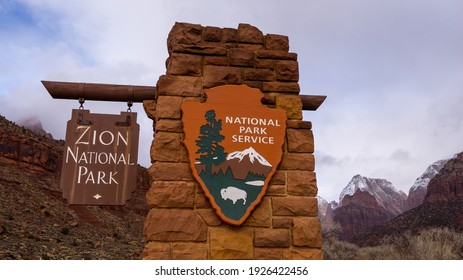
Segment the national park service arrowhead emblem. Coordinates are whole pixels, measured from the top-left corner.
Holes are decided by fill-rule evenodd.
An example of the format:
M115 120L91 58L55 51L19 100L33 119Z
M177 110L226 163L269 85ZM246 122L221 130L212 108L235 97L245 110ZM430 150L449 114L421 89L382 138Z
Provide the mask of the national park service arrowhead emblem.
M206 90L207 101L203 103L195 102L184 102L182 106L182 119L185 136L184 143L188 151L191 170L219 217L224 221L232 225L241 225L261 201L281 159L286 129L286 111L279 109L273 109L261 104L263 93L259 90L243 85L225 85Z

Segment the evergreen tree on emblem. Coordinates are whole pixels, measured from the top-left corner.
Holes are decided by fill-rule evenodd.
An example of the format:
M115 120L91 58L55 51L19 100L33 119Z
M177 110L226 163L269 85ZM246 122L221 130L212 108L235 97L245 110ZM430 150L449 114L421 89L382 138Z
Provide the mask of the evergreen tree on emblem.
M205 113L206 124L200 126L199 139L195 141L198 148L199 148L196 153L200 155L197 159L200 163L205 165L206 176L212 176L212 165L220 165L226 159L226 155L223 147L219 143L226 138L222 135L220 133L222 129L222 120L216 120L215 110L210 110Z

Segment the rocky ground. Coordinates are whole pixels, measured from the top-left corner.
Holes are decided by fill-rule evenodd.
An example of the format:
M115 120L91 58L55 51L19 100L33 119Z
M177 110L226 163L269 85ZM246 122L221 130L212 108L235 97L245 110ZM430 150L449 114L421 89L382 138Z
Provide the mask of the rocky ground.
M137 189L132 198L125 206L71 206L63 199L59 185L60 176L58 168L42 168L39 162L20 156L20 152L15 151L15 147L23 151L31 148L26 146L30 138L20 131L26 131L16 127L2 118L0 126L0 259L24 259L28 260L49 259L105 259L109 260L120 259L140 259L145 243L143 236L143 223L148 211L145 200L145 194L149 184L146 169L139 167L139 175ZM62 142L37 136L34 140L34 150L38 147L46 147L47 151L39 151L35 150L33 154L48 154L50 158L62 156ZM43 160L49 165L49 161Z

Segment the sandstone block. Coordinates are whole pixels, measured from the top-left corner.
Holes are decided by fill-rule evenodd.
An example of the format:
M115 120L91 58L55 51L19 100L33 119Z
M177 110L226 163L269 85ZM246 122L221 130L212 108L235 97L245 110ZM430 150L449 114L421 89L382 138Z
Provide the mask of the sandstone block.
M159 96L157 101L156 120L164 118L169 119L180 119L181 117L181 111L182 97L176 96Z
M202 76L202 56L198 55L181 53L173 53L170 58L168 63L167 72L168 75L174 75L195 76Z
M150 154L151 152L151 161L178 162L180 158L180 154L179 152L181 145L181 134L177 133L163 132L157 132L152 143L151 149Z
M301 153L285 153L287 154L283 154L283 157L279 167L280 170L299 170L314 171L315 165L315 161L314 156L313 154Z
M286 178L287 174L286 171L277 170L274 174L271 180L270 179L270 184L279 185L286 185Z
M214 209L196 209L196 211L201 217L208 226L216 227L222 224L222 222L218 217Z
M274 80L274 72L270 69L261 69L249 68L245 68L247 69L243 69L243 78L244 80L261 81L270 81Z
M163 119L159 119L155 124L155 131L173 132L182 133L183 131L183 127L182 122L181 120Z
M168 49L169 53L171 53L172 49L175 44L186 44L190 45L193 44L200 43L202 38L202 26L197 24L183 23L177 23L173 27L170 32L167 39Z
M193 45L178 44L173 47L172 52L173 50L173 55L176 53L181 53L199 55L216 55L223 56L227 55L228 50L225 46L212 43L201 43Z
M179 181L183 180L188 181L193 181L193 177L188 163L180 163L158 162L154 162L148 170L148 172L153 180L170 181Z
M234 43L238 42L238 33L237 29L231 28L223 28L222 31L222 41L225 43Z
M236 47L241 48L242 48L250 50L254 52L255 51L264 49L264 46L260 44L245 44L241 43Z
M287 128L302 129L312 129L312 122L308 121L297 120L291 119L293 120L287 120L286 124Z
M231 48L229 51L229 58L230 66L237 66L250 67L254 66L254 52L250 50L243 48Z
M205 208L211 208L211 205L209 201L206 197L203 191L198 187L198 191L196 193L195 201L196 209Z
M275 62L275 67L276 79L280 81L290 81L297 82L299 79L299 72L298 63L297 61L285 60L280 60Z
M287 60L291 60L296 61L297 59L297 54L295 53L289 53L285 51L281 50L260 50L256 52L257 58L268 59Z
M265 48L268 50L279 50L287 52L289 51L289 40L288 36L272 34L267 34L265 37Z
M284 251L280 248L262 248L256 247L258 248L254 248L254 260L281 260L282 258L282 251Z
M206 260L208 257L208 251L207 244L205 243L174 243L172 246L172 252L173 260Z
M200 97L203 91L202 82L202 78L200 77L179 76L169 75L165 75L160 77L157 83L157 90L158 96L166 95L177 96L193 96Z
M321 225L320 220L316 217L305 217L303 218L295 218L293 221L293 226L292 233L293 239L292 243L296 246L301 246L313 248L321 248L322 244Z
M145 247L141 257L144 260L168 260L172 259L171 254L171 247L169 244L165 243L153 242L149 242Z
M315 197L318 191L316 177L315 172L309 171L288 171L288 192L289 194L305 196L311 196Z
M143 103L143 107L145 112L150 119L155 120L156 108L156 104L157 104L156 100L144 100Z
M261 81L244 81L244 84L248 85L250 87L260 89L262 92L262 86L263 86Z
M210 228L209 236L210 238L210 255L211 259L221 260L220 259L226 260L227 259L231 260L248 259L252 259L254 254L253 251L253 230L244 228Z
M287 189L286 185L276 185L270 184L267 190L267 195L270 196L285 196L287 193Z
M263 88L264 92L271 92L288 93L292 93L297 94L300 92L300 88L298 83L296 82L282 82L279 81L275 82L266 82L263 84Z
M244 226L266 227L270 227L271 225L271 214L272 212L270 199L264 197L260 204L253 211L244 224Z
M152 208L148 214L144 224L144 235L147 241L161 241L165 242L174 241L186 241L203 242L207 240L207 225L193 210L175 209L162 209Z
M302 103L299 96L295 95L276 95L275 98L275 102L276 108L282 109L286 111L288 119L295 119L302 120Z
M290 233L288 229L283 229L261 228L256 228L254 238L254 246L259 247L290 247Z
M274 69L275 67L275 60L271 59L265 59L255 58L255 67L257 68L261 68Z
M287 136L288 150L289 152L306 153L314 153L314 141L313 134L312 130L306 129L287 129Z
M208 26L204 28L203 33L204 31L204 36L203 36L205 41L218 42L222 41L221 40L222 29L217 27L212 27Z
M204 88L208 88L221 85L232 84L241 84L242 79L241 74L241 69L237 67L216 66L212 65L205 65L204 68Z
M316 217L318 213L317 198L313 197L293 197L289 196L287 197L273 197L272 200L273 215L278 216L312 216Z
M263 44L264 35L263 34L259 29L255 27L248 24L246 24L240 23L238 27L238 41L242 43L248 43Z
M186 147L183 145L181 145L180 150L180 162L187 163L189 162L189 157Z
M186 181L155 181L152 185L146 196L148 205L156 207L185 208L193 208L195 199L195 183Z
M205 65L210 65L223 66L227 66L228 64L228 57L224 56L205 56L203 59L204 66Z
M292 224L292 219L290 218L273 218L272 223L273 228L290 228Z
M323 253L321 249L311 249L300 247L291 247L293 248L285 249L283 251L283 259L286 260L322 260L323 258Z

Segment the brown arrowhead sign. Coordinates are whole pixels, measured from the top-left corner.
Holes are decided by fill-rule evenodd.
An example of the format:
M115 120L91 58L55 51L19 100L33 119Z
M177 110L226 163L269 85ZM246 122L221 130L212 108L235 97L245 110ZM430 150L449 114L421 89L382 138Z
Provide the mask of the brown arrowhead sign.
M261 103L264 94L259 90L243 85L225 85L206 90L207 101L203 103L195 102L184 102L182 106L182 118L185 135L184 143L187 148L192 172L204 191L218 215L224 221L233 225L240 225L245 221L252 211L261 201L266 191L269 182L281 160L286 128L286 112L282 110L269 108Z

